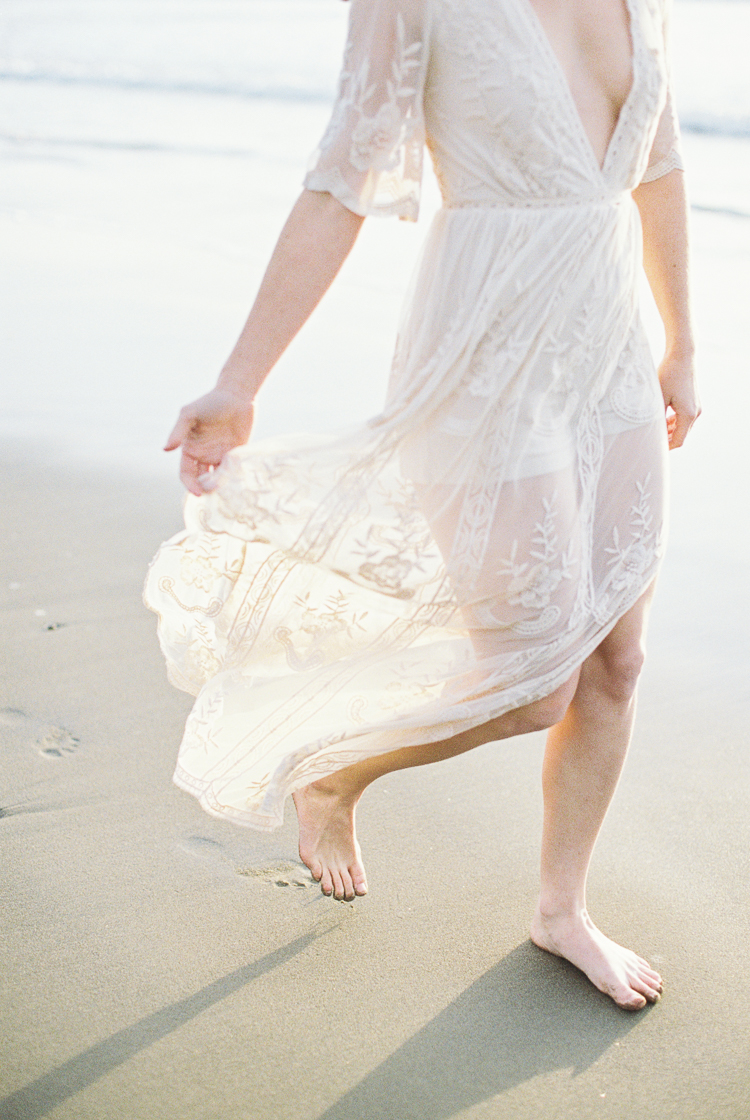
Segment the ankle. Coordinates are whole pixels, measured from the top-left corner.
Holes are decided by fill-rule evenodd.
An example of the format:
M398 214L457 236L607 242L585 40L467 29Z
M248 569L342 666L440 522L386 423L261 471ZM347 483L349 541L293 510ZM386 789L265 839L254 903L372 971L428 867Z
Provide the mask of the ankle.
M311 783L300 792L308 791L328 799L337 801L343 806L355 808L361 796L363 791L352 782L346 780L342 770L326 776Z
M545 924L555 924L578 921L587 913L585 900L579 896L567 897L561 897L557 895L542 895L539 899L536 912L537 918Z

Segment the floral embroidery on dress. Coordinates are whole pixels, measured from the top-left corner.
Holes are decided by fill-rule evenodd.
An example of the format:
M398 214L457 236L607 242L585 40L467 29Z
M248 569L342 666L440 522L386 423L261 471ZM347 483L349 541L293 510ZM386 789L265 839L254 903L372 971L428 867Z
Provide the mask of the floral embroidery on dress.
M353 553L366 557L356 570L362 579L401 599L407 600L414 597L414 589L404 585L410 576L425 577L428 567L433 567L440 560L430 529L420 505L414 488L402 483L393 494L381 490L380 497L391 516L388 521L375 521L369 525L366 536L357 540Z
M411 562L397 555L390 555L376 563L368 561L360 565L358 572L365 579L388 591L394 592L401 598L411 598L414 593L402 587L403 582L408 576L412 568Z
M318 604L309 593L295 598L292 611L297 615L293 625L279 627L275 633L276 640L284 647L289 666L297 672L317 668L334 659L339 647L337 639L343 636L351 639L357 631L365 633L365 622L368 612L352 610L348 599L341 591Z
M223 705L219 697L213 696L195 707L186 721L185 732L185 741L191 749L199 749L205 753L212 749L216 749L217 745L212 736L212 729L222 710Z
M611 408L620 418L633 425L643 424L659 416L663 409L663 402L649 345L640 322L630 335L616 367L608 397Z
M514 369L519 358L525 351L528 345L528 340L524 332L513 332L502 320L493 325L478 347L468 373L466 388L472 397L488 398L497 395L498 386L502 384L504 370Z
M314 156L305 183L310 189L328 191L357 213L395 213L408 220L417 220L424 142L424 123L421 98L426 71L426 47L419 7L428 0L389 0L373 5L371 0L354 1L351 11L351 20L337 98L328 126ZM364 50L360 35L370 48Z
M661 533L654 530L654 519L651 507L649 487L651 478L649 473L642 482L636 482L638 500L631 508L631 539L625 544L621 544L619 528L616 524L613 529L613 545L604 549L611 558L609 562L610 568L609 585L614 592L622 592L643 584L645 576L661 553Z
M254 465L252 479L238 478L233 468L233 459L231 454L227 466L221 468L221 484L217 489L217 500L223 513L231 523L247 527L250 539L265 540L271 528L298 516L300 506L309 491L310 480L308 475L300 471L296 455L289 454L259 459Z
M242 567L242 558L236 559L227 567L220 540L211 536L203 536L195 547L186 548L180 560L180 578L187 584L206 592L210 591L218 580L226 578L232 583L236 582Z
M407 46L403 16L399 12L396 17L396 31L397 45L391 65L390 75L385 84L385 98L374 116L367 115L365 107L378 91L377 83L370 82L370 61L365 57L356 73L344 76L350 86L342 102L358 114L359 120L352 133L350 152L350 161L357 170L391 170L398 165L399 159L397 152L399 146L409 139L417 126L417 120L406 112L399 102L408 102L416 93L415 85L409 83L409 77L420 65L421 41L416 41ZM327 146L325 139L321 147Z
M508 604L540 612L535 618L521 620L513 624L513 630L519 633L540 633L552 626L561 615L561 608L556 604L551 605L552 597L564 580L572 580L575 560L575 545L571 540L565 549L561 549L555 525L557 497L556 492L550 499L542 498L543 519L535 523L529 555L537 564L526 561L519 564L515 559L518 543L514 541L514 552L503 566L513 575L506 592Z
M520 605L527 609L538 609L546 607L549 603L552 595L563 580L572 578L573 559L572 558L573 546L572 541L564 552L559 552L556 536L550 540L541 535L542 524L536 523L541 536L534 537L535 543L541 538L545 546L543 553L535 549L530 549L530 555L539 559L539 563L535 565L524 564L513 568L514 577L508 587L508 602L512 605ZM558 560L558 566L551 566L554 560Z
M190 613L199 613L204 615L209 618L215 617L220 613L223 608L223 600L219 598L212 598L207 604L191 605L184 602L180 599L175 591L176 582L174 578L170 576L166 576L159 580L158 586L160 591L164 592L173 598L181 610Z

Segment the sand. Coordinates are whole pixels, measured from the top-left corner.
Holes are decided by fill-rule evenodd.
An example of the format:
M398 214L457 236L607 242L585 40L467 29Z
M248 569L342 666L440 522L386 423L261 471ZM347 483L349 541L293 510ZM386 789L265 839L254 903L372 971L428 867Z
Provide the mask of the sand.
M410 1120L634 1117L744 1120L750 1112L750 970L746 539L739 508L749 449L738 424L746 411L741 352L718 328L735 329L741 301L713 295L717 272L735 252L728 219L700 216L695 241L704 319L716 326L707 349L709 414L675 465L672 543L653 617L650 653L631 758L594 860L590 908L604 928L648 957L666 976L666 994L660 1005L636 1015L621 1012L568 965L533 948L526 933L534 898L540 819L540 735L489 746L430 770L397 775L370 790L361 809L361 833L371 884L370 896L351 905L324 900L296 859L293 813L281 831L268 837L211 819L169 781L189 698L167 685L150 615L139 604L143 571L158 542L179 526L179 490L174 481L75 463L64 451L6 440L2 455L4 490L2 753L2 1049L3 1120L155 1120Z

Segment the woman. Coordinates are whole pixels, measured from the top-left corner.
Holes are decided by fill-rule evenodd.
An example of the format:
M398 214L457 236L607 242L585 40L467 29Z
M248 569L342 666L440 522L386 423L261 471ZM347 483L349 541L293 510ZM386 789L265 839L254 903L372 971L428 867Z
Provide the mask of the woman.
M605 937L587 916L585 886L590 857L629 745L647 611L663 546L664 452L681 444L698 413L687 289L687 210L666 70L664 0L501 0L353 0L343 74L332 119L273 255L250 317L213 391L183 409L166 449L181 447L187 530L162 547L149 576L146 601L160 616L160 637L174 683L199 695L186 728L175 780L213 814L261 828L277 827L290 792L299 817L301 857L326 894L348 899L367 891L355 827L355 809L365 787L382 774L447 758L487 742L549 727L543 774L545 807L541 893L531 932L536 945L570 960L619 1005L634 1010L660 998L661 980L645 961ZM386 407L369 425L337 437L247 443L257 388L331 283L368 213L416 218L425 137L444 201L432 225L398 342ZM664 323L668 345L657 379L638 314L636 285L642 258Z

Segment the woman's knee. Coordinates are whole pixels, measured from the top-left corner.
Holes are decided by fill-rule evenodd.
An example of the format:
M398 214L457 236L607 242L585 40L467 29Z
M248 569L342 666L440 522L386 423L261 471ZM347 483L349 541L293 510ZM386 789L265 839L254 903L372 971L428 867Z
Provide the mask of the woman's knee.
M592 655L596 664L596 683L598 688L606 693L614 702L625 703L631 700L635 693L645 658L644 644L639 640L633 639L628 641L609 644L605 643Z
M605 695L614 703L628 703L634 696L645 658L645 632L647 615L653 592L653 583L636 603L617 623L613 629L582 666L581 687L585 689L590 687Z

